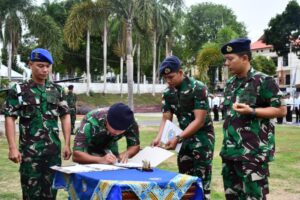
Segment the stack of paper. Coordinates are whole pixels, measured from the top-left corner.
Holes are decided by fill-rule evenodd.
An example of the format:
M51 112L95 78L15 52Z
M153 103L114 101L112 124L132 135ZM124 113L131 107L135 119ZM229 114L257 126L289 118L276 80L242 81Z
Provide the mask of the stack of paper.
M167 120L164 127L161 139L161 141L164 145L165 144L170 140L177 136L178 134L179 136L182 132L182 130L177 126L169 120ZM182 143L178 143L175 149L175 151L178 153L180 150Z
M142 161L144 160L150 162L150 166L152 167L156 167L161 163L173 155L174 153L172 152L159 147L153 147L147 146L133 157L128 160L128 163L119 163L115 164L116 166L132 168L141 168L143 165Z
M52 169L63 172L64 173L70 174L73 173L85 172L98 171L104 171L113 170L124 169L124 168L112 165L100 164L74 164L76 165L68 166L52 166L51 169Z

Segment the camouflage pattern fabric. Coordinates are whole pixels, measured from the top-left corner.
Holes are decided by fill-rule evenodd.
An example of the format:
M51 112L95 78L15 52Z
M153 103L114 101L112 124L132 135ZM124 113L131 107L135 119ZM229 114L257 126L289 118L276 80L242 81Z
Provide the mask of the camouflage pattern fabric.
M57 190L52 188L52 185L54 177L54 171L50 169L51 166L56 165L61 165L61 159L60 155L58 156L54 156L36 159L29 161L23 160L20 167L21 181L23 199L30 200L52 200L56 199Z
M69 109L63 95L63 90L61 86L48 81L46 81L44 86L37 84L30 80L21 84L17 84L12 87L7 96L4 114L11 117L19 118L19 150L22 156L22 163L27 162L29 163L37 160L41 160L46 163L48 162L47 158L58 158L55 163L49 161L52 165L60 165L60 157L61 143L59 138L58 117L62 116L69 113ZM39 171L41 168L33 166L33 169L25 169L30 165L22 164L20 168L21 177L25 176L29 177L28 173L30 170L30 175L38 176L40 174L50 174L50 169L42 169L45 171ZM43 182L43 187L42 191L29 190L33 192L26 193L30 199L35 199L40 198L35 196L35 194L40 194L44 196L48 196L48 194L43 194L44 189L51 188L52 182ZM31 181L27 182L25 181L22 185L22 190L27 191L27 188L32 188L33 186ZM39 190L42 187L33 187Z
M259 187L259 185L264 188L255 188L260 191L267 191L267 177L268 173L264 173L260 174L261 178L257 178L252 168L267 165L268 162L274 159L275 146L274 127L270 119L254 117L250 115L242 115L234 111L232 108L233 102L245 103L254 108L270 107L280 107L284 104L280 90L274 79L251 68L245 78L240 79L235 76L228 80L224 93L224 100L225 118L223 128L224 137L220 155L225 163L229 161L234 161L234 168L237 168L242 162L243 166L243 171L236 169L236 175L228 174L227 166L224 166L223 173L223 177L225 185L227 192L231 191L235 194L235 189L229 187L238 180L233 177L243 177L244 191L254 183L248 181L247 177L255 176L254 180L263 180L264 184L256 183ZM240 196L243 200L242 196L253 195L251 194L244 194ZM232 172L234 170L228 170ZM245 174L239 174L242 172Z
M66 96L66 100L68 104L70 110L71 124L71 134L74 134L75 123L76 119L76 104L77 98L76 94L75 94L72 92L68 92Z
M269 192L268 184L269 168L267 162L260 163L239 161L223 160L222 171L225 194L227 200L265 200L266 196Z
M106 154L104 150L111 150L114 155L119 156L117 141L124 136L126 137L127 147L139 145L140 144L139 137L139 129L137 124L135 121L122 135L113 136L109 133L105 126L106 122L106 116L107 110L103 111L98 109L88 112L82 121L80 127L77 131L74 141L74 145L73 150L78 151L86 152L92 155L98 155L102 156Z
M204 191L206 198L209 199L212 168L212 163L215 139L213 126L211 117L207 113L204 126L202 127L190 137L183 140L182 146L177 159L179 171L181 173L197 176L202 178ZM169 87L164 91L162 99L162 112L170 112L176 115L181 129L184 130L195 118L193 111L196 109L205 110L209 113L208 93L205 85L199 81L195 80L192 78L185 77L182 83L178 89L170 88Z

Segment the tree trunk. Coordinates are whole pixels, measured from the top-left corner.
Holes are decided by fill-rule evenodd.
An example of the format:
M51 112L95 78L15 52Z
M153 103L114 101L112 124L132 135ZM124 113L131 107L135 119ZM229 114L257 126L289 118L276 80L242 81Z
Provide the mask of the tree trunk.
M153 75L152 77L153 81L152 79L153 84L152 89L152 95L155 96L155 91L156 75L156 53L157 49L156 42L156 31L154 31L153 36Z
M137 93L140 94L140 41L138 41L137 57Z
M129 17L126 22L126 33L127 31L126 40L126 57L127 75L128 94L128 106L133 110L134 110L133 95L133 65L132 46L132 21Z
M107 20L106 18L104 22L104 26L103 41L104 39L103 44L103 68L104 76L103 74L104 78L104 87L103 92L105 95L106 91L106 84L107 80L106 82L107 70Z
M12 41L9 41L8 44L8 49L7 47L8 55L8 67L7 65L8 69L7 68L8 72L8 78L9 82L11 82L11 78L12 62L12 55L13 57L12 53L13 55L12 48Z
M123 67L124 61L123 60L123 56L121 56L120 61L120 92L122 98L123 96Z
M86 66L87 74L86 72L87 78L86 76L87 80L87 86L86 95L89 96L90 96L90 85L91 81L90 70L90 32L91 31L87 30L87 39L86 54Z

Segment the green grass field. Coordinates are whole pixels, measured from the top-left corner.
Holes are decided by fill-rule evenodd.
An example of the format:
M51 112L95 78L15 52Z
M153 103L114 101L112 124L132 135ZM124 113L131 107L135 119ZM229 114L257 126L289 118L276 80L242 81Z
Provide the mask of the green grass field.
M276 147L277 151L276 156L276 160L270 164L271 177L270 178L270 194L268 195L268 199L273 200L300 200L300 127L282 125L276 127ZM21 193L18 170L18 165L11 162L7 159L7 152L8 154L6 138L1 136L0 141L0 199L4 200L21 199ZM216 139L215 154L213 163L212 198L214 200L220 200L224 199L224 196L221 173L221 160L218 154L221 146L222 136L221 128L222 124L220 123L215 123L216 135ZM140 127L141 131L141 146L144 147L150 144L158 129L158 127ZM176 161L176 156L175 155L159 166L159 168L177 172ZM67 194L64 190L59 190L58 197L57 199L62 200L67 199ZM125 141L121 139L120 144L121 150L125 145Z

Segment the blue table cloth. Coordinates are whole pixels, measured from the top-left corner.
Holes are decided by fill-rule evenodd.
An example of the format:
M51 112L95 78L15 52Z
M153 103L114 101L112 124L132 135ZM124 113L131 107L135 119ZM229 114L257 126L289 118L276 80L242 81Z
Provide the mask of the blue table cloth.
M113 200L122 200L122 191L133 191L141 200L160 199L172 200L181 199L185 193L193 183L196 187L195 195L191 200L199 200L203 199L202 183L200 178L168 171L157 169L155 169L151 172L146 172L135 169L126 169L122 170L89 172L68 174L56 171L53 187L58 189L63 188L67 190L69 194L69 199L75 200L79 199L86 200L100 200L104 199Z

